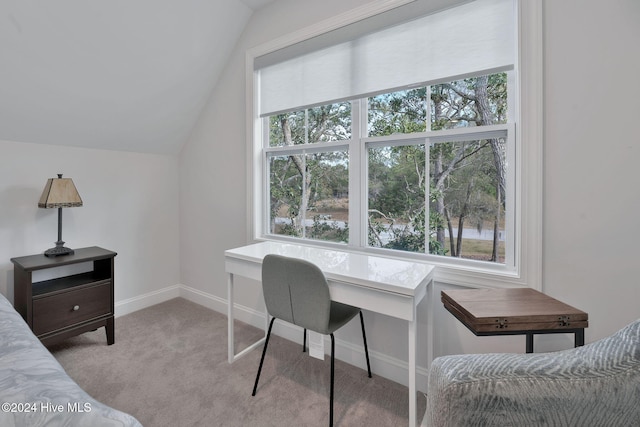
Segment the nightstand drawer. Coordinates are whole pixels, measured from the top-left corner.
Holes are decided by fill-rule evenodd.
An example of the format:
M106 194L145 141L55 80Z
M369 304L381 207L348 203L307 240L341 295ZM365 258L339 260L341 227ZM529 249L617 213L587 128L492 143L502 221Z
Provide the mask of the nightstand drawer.
M35 335L40 335L102 316L111 314L111 281L107 281L102 284L92 286L35 299L33 301L33 331Z

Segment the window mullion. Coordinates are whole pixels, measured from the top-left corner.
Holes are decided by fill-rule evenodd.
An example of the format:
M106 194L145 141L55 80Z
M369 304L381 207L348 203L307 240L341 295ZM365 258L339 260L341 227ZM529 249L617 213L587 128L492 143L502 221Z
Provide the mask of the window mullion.
M300 218L300 224L297 226L300 227L303 239L306 238L306 223L307 211L309 207L307 203L303 203L307 198L307 184L306 186L307 178L307 153L304 151L300 154L302 162L302 190L301 194L299 218Z
M360 143L361 137L361 105L358 99L351 102L352 133L349 148L349 230L348 245L357 248L361 246L363 229L362 222L362 187L361 183L362 169L363 165L361 160L363 148Z
M358 144L360 152L360 156L359 160L360 166L359 182L360 194L360 208L359 227L361 231L361 236L359 242L359 246L365 249L368 245L368 216L369 203L368 196L369 192L368 183L368 157L369 159L368 147L364 141L368 136L368 98L358 99L359 105L359 133Z
M430 191L431 188L430 183L430 152L431 144L428 138L424 141L425 159L425 227L425 253L430 255L430 245L429 247L431 229L430 228L430 202L431 198Z

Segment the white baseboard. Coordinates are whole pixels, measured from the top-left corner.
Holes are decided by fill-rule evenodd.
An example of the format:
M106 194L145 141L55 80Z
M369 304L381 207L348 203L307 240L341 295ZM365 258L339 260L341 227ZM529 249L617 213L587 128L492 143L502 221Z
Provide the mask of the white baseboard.
M196 289L185 285L181 285L181 292L180 296L185 299L226 315L227 311L227 300L219 297Z
M116 302L115 305L115 317L117 317L131 313L181 296L181 285L174 285L163 289L132 298Z
M161 290L115 303L116 317L130 313L175 298L180 297L218 312L227 315L227 300L185 285L178 284ZM394 381L408 387L408 362L374 351L369 351L372 373ZM347 363L366 369L366 364L363 347L346 341L341 340L336 338L336 358ZM259 328L264 328L265 322L265 313L240 305L234 304L234 315L235 319ZM302 344L302 328L283 322L275 322L273 333L294 342ZM427 385L427 368L417 366L417 382L419 391L426 392L421 385ZM328 336L325 343L325 349L331 348Z

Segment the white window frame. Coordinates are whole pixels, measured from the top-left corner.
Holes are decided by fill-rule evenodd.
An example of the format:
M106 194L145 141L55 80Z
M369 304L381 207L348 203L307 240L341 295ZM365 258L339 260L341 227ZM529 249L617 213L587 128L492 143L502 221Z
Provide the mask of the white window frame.
M518 22L518 55L515 67L517 77L513 91L516 107L514 112L516 145L515 166L508 169L519 171L511 182L515 182L515 218L513 242L515 242L514 259L515 268L511 269L501 264L470 262L458 258L454 264L444 257L430 258L429 262L437 265L435 281L469 287L501 287L526 286L542 290L542 189L543 133L542 0L516 0ZM246 54L246 99L247 171L248 241L268 240L264 209L268 204L264 180L266 157L261 141L269 135L257 110L259 93L254 68L255 58L371 16L408 2L407 0L395 0L368 4L338 16L248 50ZM363 166L362 161L349 161L350 173L361 175ZM351 149L355 159L364 158L358 150L364 150L361 144L351 143ZM399 251L386 251L386 255L407 258L412 254ZM297 239L301 244L322 246L324 242ZM347 246L349 250L362 251L367 248ZM356 120L351 126L366 127L366 123L360 123ZM366 185L360 182L355 183L350 181L350 185ZM361 117L356 110L352 117ZM361 187L357 193L366 194ZM353 108L358 108L357 103L352 103Z

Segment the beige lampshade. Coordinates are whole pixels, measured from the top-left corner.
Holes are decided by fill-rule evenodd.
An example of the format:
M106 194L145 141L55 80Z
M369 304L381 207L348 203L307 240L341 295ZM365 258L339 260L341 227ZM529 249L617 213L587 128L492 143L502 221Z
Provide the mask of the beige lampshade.
M58 178L52 178L48 180L38 203L38 207L43 208L56 208L79 207L83 205L82 200L71 178L62 178L62 174L58 174Z

